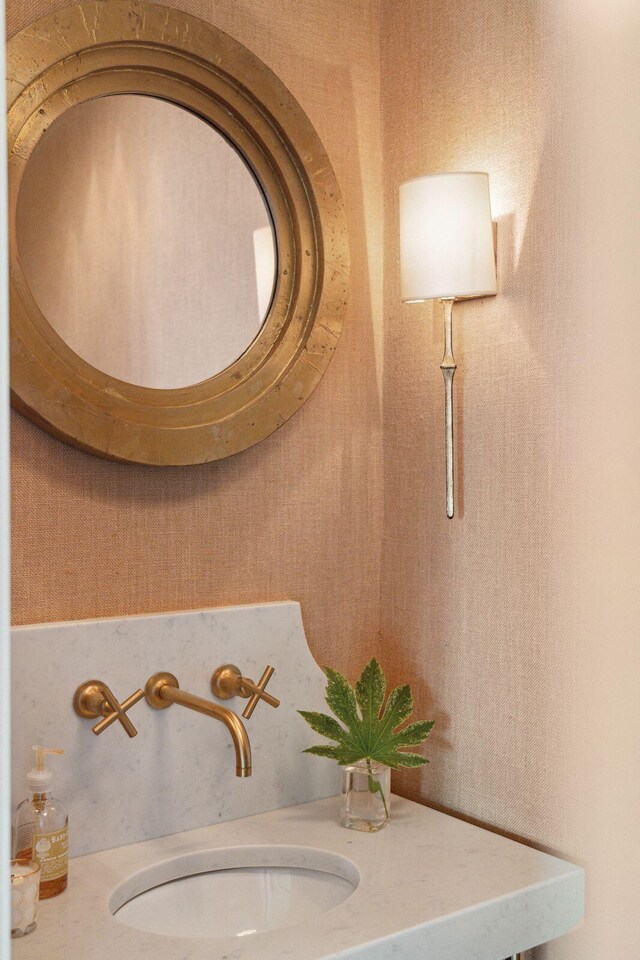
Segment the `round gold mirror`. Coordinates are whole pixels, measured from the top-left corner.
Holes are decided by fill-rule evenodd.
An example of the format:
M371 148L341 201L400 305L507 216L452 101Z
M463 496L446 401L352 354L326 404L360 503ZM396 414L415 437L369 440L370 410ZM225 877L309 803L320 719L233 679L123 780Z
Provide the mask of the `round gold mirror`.
M235 454L264 438L291 416L312 392L330 360L341 329L348 278L348 248L344 213L334 174L315 131L297 103L269 69L237 42L208 24L168 7L128 0L108 0L69 7L15 36L9 43L9 128L12 379L13 405L45 429L81 449L118 460L159 465L200 463Z

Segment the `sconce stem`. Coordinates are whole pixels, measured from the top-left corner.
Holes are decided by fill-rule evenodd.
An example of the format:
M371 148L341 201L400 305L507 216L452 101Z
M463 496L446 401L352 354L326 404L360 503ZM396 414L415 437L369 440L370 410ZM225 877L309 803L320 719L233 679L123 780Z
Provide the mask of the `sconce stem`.
M445 343L443 360L440 366L443 373L445 386L445 447L446 469L446 511L448 519L454 517L454 483L453 446L453 380L457 366L454 358L452 338L452 317L454 298L441 298L444 311L444 337Z

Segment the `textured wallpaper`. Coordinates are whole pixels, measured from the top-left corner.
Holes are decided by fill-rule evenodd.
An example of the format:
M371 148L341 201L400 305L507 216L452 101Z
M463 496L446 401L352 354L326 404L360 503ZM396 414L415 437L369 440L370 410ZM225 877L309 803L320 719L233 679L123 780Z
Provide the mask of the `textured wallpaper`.
M250 48L278 74L308 114L328 152L344 196L351 242L352 273L349 307L337 352L319 387L297 415L261 444L228 460L206 466L157 470L105 462L67 447L14 414L13 421L13 621L19 623L85 618L288 598L300 600L312 649L318 658L349 666L376 642L379 619L381 520L381 437L380 362L382 274L382 202L378 6L365 0L297 3L292 0L175 0L173 5L214 23ZM36 18L67 5L63 2L8 0L8 31L10 36Z
M14 620L19 623L292 597L299 600L316 657L354 672L377 645L392 681L412 680L419 713L439 721L429 744L430 765L395 781L397 790L518 836L587 866L587 921L579 931L536 952L536 960L632 959L639 955L640 777L637 740L640 663L639 490L640 223L637 171L640 167L640 10L633 0L460 0L350 0L219 0L175 0L175 5L209 19L244 43L275 70L307 111L326 146L346 199L352 254L351 299L343 337L323 382L302 410L270 439L224 463L187 469L157 470L106 463L73 451L14 416ZM423 172L487 169L498 228L499 297L457 306L455 320L458 488L455 519L447 522L444 511L442 331L437 308L399 303L397 193L400 181ZM8 1L9 32L65 3Z
M640 352L639 188L640 148L640 10L637 3L440 0L384 0L382 26L385 177L384 555L382 587L382 657L397 681L414 678L420 713L438 720L430 745L431 765L401 781L404 793L461 813L586 865L587 921L581 930L536 952L536 960L597 960L640 957L640 765L638 745L640 654L640 509L640 380L636 369ZM402 179L440 170L488 170L498 234L498 298L457 305L455 312L458 494L454 521L445 518L441 315L436 304L399 304L397 191Z

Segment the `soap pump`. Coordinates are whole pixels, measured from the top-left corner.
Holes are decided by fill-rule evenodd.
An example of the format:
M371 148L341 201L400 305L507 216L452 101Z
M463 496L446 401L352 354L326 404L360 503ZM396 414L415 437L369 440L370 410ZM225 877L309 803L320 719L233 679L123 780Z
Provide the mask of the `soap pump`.
M27 776L27 783L31 796L20 803L16 810L14 820L14 857L31 859L41 865L40 899L47 899L60 893L67 887L68 873L68 816L66 808L61 801L53 797L50 791L53 775L46 763L46 755L62 755L64 750L33 746L36 755L35 764Z

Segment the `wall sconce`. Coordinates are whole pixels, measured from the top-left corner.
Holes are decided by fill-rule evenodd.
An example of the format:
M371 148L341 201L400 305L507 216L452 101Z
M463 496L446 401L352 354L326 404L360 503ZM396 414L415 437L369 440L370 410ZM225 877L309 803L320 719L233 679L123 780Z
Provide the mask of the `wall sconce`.
M410 180L400 185L400 222L401 298L405 303L439 299L443 305L445 346L442 364L445 388L446 511L449 518L454 516L453 420L453 380L456 368L452 342L452 311L455 300L496 295L496 271L490 203L488 174L474 172L427 175Z

